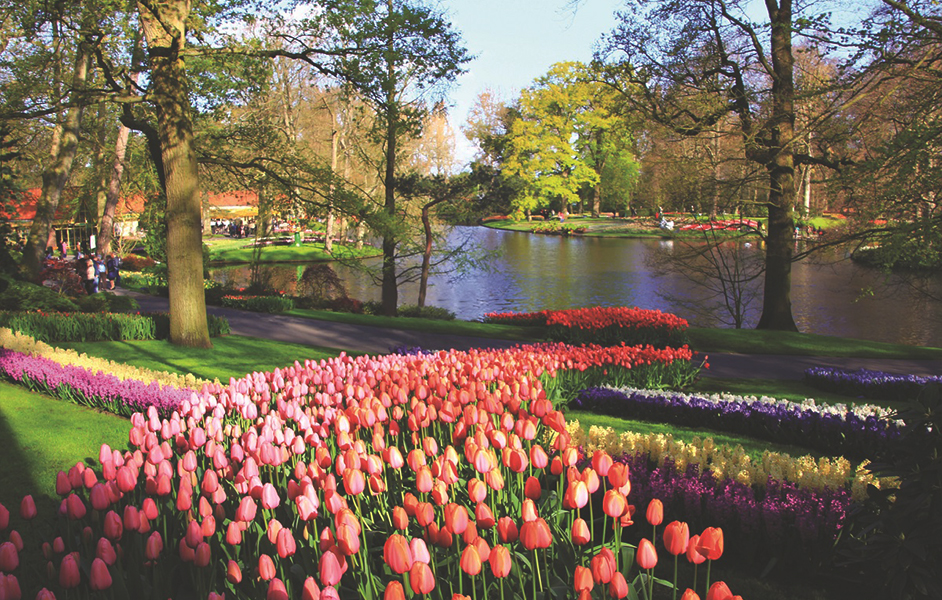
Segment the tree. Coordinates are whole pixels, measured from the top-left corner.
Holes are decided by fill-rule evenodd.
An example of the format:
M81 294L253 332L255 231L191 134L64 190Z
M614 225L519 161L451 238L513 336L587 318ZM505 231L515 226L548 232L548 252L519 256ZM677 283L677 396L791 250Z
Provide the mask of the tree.
M763 306L757 328L796 331L790 297L795 218L795 164L809 158L796 153L793 36L816 24L810 19L794 19L792 0L766 0L765 5L767 21L755 24L745 10L745 1L697 0L686 2L663 0L649 3L632 0L619 15L620 24L605 38L599 59L608 65L607 83L622 92L625 99L651 119L684 136L695 136L712 128L729 114L735 115L747 158L765 169L769 189L765 204L768 220Z
M383 146L384 223L383 224L382 310L385 315L396 315L398 302L398 285L396 267L397 223L401 218L397 205L397 171L399 144L403 137L416 132L427 109L423 101L429 93L439 92L462 72L462 65L470 59L457 34L443 15L425 5L404 0L385 0L377 2L364 2L360 10L353 14L341 17L347 20L341 42L355 49L339 56L332 68L339 79L358 93L376 112L378 129L376 133Z

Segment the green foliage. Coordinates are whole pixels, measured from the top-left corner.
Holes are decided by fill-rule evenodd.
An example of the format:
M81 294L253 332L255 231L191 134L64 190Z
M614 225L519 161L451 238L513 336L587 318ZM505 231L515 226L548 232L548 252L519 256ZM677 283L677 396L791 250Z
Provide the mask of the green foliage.
M129 254L121 258L120 271L142 272L146 267L151 267L155 264L155 260L148 256L142 256L134 254Z
M77 297L75 303L81 312L90 313L125 313L135 311L139 308L139 304L135 299L128 296L121 296L114 294L105 292L101 292L96 294Z
M429 306L420 307L415 305L404 305L399 307L398 314L401 317L411 317L435 320L441 320L450 321L455 319L456 315L447 309L441 307Z
M46 343L92 341L146 340L165 339L169 336L169 317L166 313L138 314L104 313L53 313L31 312L0 312L0 325ZM222 318L208 315L210 335L224 335L230 332L228 321Z
M927 225L914 230L910 227L901 227L880 242L879 246L860 249L853 254L853 259L858 262L885 270L934 271L942 270L942 230Z
M0 310L9 311L17 311L34 310L46 312L65 312L78 310L77 305L67 297L49 288L24 281L11 281L7 288L0 295Z
M222 306L235 309L274 314L285 312L294 308L294 302L291 298L279 296L223 296L221 299Z
M856 564L862 564L864 573L880 575L887 592L879 597L905 600L942 597L942 522L942 436L942 386L931 384L925 387L917 400L911 402L899 415L906 423L903 437L889 455L866 466L876 477L899 477L899 488L877 489L871 486L868 490L869 498L851 518L852 537L844 543L845 554Z

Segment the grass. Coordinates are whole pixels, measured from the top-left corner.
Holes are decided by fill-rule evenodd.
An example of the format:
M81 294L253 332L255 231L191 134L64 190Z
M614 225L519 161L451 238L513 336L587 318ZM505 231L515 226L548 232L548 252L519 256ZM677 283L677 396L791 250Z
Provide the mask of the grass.
M353 246L334 244L332 253L327 252L322 242L305 243L298 247L290 245L267 246L262 248L259 260L266 263L275 262L310 262L335 260L339 258L359 258L377 255L379 250L370 246L365 246L361 249L357 249ZM209 248L211 262L220 263L250 263L256 260L254 248L248 247L254 240L250 238L237 239L221 238L211 238L205 241Z
M688 333L691 348L703 352L713 352L755 354L768 354L897 359L942 359L942 348L921 347L804 333L747 329L719 329L689 328Z
M127 419L49 397L6 382L0 382L0 437L3 441L3 459L0 463L0 502L16 515L23 495L32 494L40 511L47 515L59 505L55 491L56 474L61 470L66 470L77 462L98 468L98 452L103 442L116 449L125 449L128 439L129 423Z
M69 348L88 355L159 371L164 371L182 374L191 373L197 377L210 380L218 378L222 382L228 382L230 377L240 378L255 371L268 371L294 364L296 360L302 362L306 359L318 360L338 356L339 350L231 335L213 339L213 350L186 348L173 345L166 341L129 341L56 343L58 347Z

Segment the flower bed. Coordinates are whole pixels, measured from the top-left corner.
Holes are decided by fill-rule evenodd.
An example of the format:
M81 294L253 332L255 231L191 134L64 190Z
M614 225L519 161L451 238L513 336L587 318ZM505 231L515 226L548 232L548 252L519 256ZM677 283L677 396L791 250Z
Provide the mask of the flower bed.
M778 443L796 444L831 455L843 455L853 458L867 458L883 451L900 437L899 423L889 418L890 411L874 406L858 406L851 408L842 405L830 407L816 405L812 399L801 404L768 398L743 397L730 395L697 396L678 393L664 393L640 389L603 387L586 389L570 404L571 408L633 419L649 420L743 434Z
M604 345L626 344L630 345L649 344L657 346L682 346L686 340L687 321L675 315L657 310L623 307L594 307L589 308L523 313L488 313L484 315L485 322L524 325L541 325L546 327L549 339L574 344L594 343Z
M815 367L805 370L805 382L824 391L850 396L896 401L915 398L927 383L942 383L942 377L934 376L901 375L865 369L851 371L837 368L821 367Z
M117 589L133 598L204 597L224 591L235 598L404 598L408 592L464 598L489 594L530 599L549 589L586 591L596 584L618 599L650 582L657 559L655 545L642 539L638 553L623 541L622 528L630 523L628 471L607 458L578 471L579 451L571 445L564 418L549 402L540 379L567 367L566 358L526 347L505 351L442 352L412 356L341 357L248 375L213 393L193 394L165 419L155 407L131 417L130 450L123 452L101 447L101 474L79 465L59 475L61 537L42 549L31 541L14 552L2 547L6 578L22 576L24 597L34 597L43 585L61 596ZM718 559L723 555L722 532L710 529L695 544L674 536L660 552ZM25 498L20 515L27 521L37 517Z

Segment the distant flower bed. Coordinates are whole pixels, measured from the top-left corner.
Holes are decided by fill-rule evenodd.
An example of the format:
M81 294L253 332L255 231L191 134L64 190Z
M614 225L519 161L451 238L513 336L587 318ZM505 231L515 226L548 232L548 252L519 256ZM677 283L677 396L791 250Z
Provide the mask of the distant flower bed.
M634 307L591 307L587 308L560 310L548 310L526 313L488 313L484 315L484 322L523 325L541 325L547 327L549 339L572 344L593 343L608 345L623 343L630 345L649 344L660 346L679 346L685 344L687 321L671 313Z
M655 421L741 434L778 443L795 444L833 455L842 455L858 458L872 457L900 437L899 423L889 418L889 411L875 406L859 406L851 408L842 405L831 407L819 405L810 400L800 404L783 400L727 395L712 395L708 397L628 388L599 387L586 389L570 404L571 408L627 418Z
M565 235L576 234L581 234L587 232L587 227L583 225L577 225L555 221L547 221L532 225L532 232L536 233Z
M805 370L805 381L811 385L824 391L850 396L886 400L902 400L915 398L927 383L942 383L942 377L934 376L900 375L864 369L853 371L836 368L814 367Z

